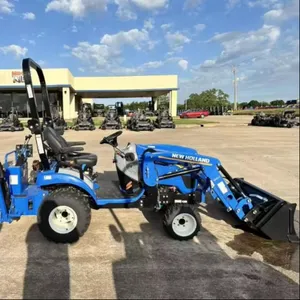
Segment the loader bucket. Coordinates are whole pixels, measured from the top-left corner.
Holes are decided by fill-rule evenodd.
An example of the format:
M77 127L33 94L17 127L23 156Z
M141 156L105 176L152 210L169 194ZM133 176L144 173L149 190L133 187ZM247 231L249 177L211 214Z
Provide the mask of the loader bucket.
M296 204L289 203L286 201L268 192L263 190L256 186L251 184L240 178L233 179L236 181L246 195L252 199L253 209L247 212L244 220L250 227L259 231L265 236L272 240L293 242L294 243L299 243L299 238L296 233L294 223L294 219Z

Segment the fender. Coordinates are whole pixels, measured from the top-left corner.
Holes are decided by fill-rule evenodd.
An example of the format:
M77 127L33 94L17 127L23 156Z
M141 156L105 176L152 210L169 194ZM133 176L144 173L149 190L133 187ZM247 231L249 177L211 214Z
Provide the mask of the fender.
M83 190L88 194L96 201L96 195L94 191L96 188L96 186L92 180L88 177L84 175L84 180L81 180L78 170L70 168L60 168L57 173L53 170L45 172L39 173L37 177L36 185L41 188L44 187L54 185L71 185L79 188Z

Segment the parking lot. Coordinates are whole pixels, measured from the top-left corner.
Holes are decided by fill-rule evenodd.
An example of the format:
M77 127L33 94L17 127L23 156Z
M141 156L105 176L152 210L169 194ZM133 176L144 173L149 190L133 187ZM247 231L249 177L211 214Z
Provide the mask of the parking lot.
M79 243L70 246L51 243L45 240L36 227L34 217L25 217L11 224L5 224L0 227L0 261L1 265L0 280L0 298L5 299L27 298L54 299L110 299L131 298L138 299L229 298L299 299L299 245L268 241L234 227L236 220L216 203L208 202L208 206L199 208L199 212L202 218L202 230L194 241L180 242L169 238L162 229L160 215L149 212L143 213L136 209L93 210L91 226ZM232 177L243 177L248 181L290 202L299 203L299 129L271 128L246 126L251 117L226 116L207 118L221 123L214 126L157 130L153 132L131 132L125 130L119 138L119 144L125 146L127 142L140 143L157 143L176 144L195 148L202 154L218 158ZM86 141L85 151L98 154L97 171L104 174L107 179L114 178L113 151L109 145L99 145L99 141L111 131L96 130L92 132L66 131L64 136L68 141L82 140ZM0 133L1 146L0 151L2 163L6 152L13 150L16 144L22 143L26 132ZM299 215L297 210L296 227L299 228Z

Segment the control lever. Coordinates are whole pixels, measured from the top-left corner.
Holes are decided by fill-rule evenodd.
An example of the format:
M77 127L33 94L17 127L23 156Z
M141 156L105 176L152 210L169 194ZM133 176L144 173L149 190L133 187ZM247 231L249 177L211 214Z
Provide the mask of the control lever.
M115 151L123 158L125 158L125 153L120 149L116 146L115 148L114 146Z

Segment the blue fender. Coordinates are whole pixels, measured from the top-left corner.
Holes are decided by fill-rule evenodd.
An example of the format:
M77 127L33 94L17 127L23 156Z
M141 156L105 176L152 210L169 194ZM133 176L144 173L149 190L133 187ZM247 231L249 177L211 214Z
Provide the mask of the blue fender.
M37 178L36 185L41 188L49 186L58 185L56 186L62 185L73 186L83 190L88 194L96 201L95 189L97 189L97 185L86 176L84 176L84 180L80 179L79 172L73 169L60 169L58 173L52 170L45 172L39 173Z

